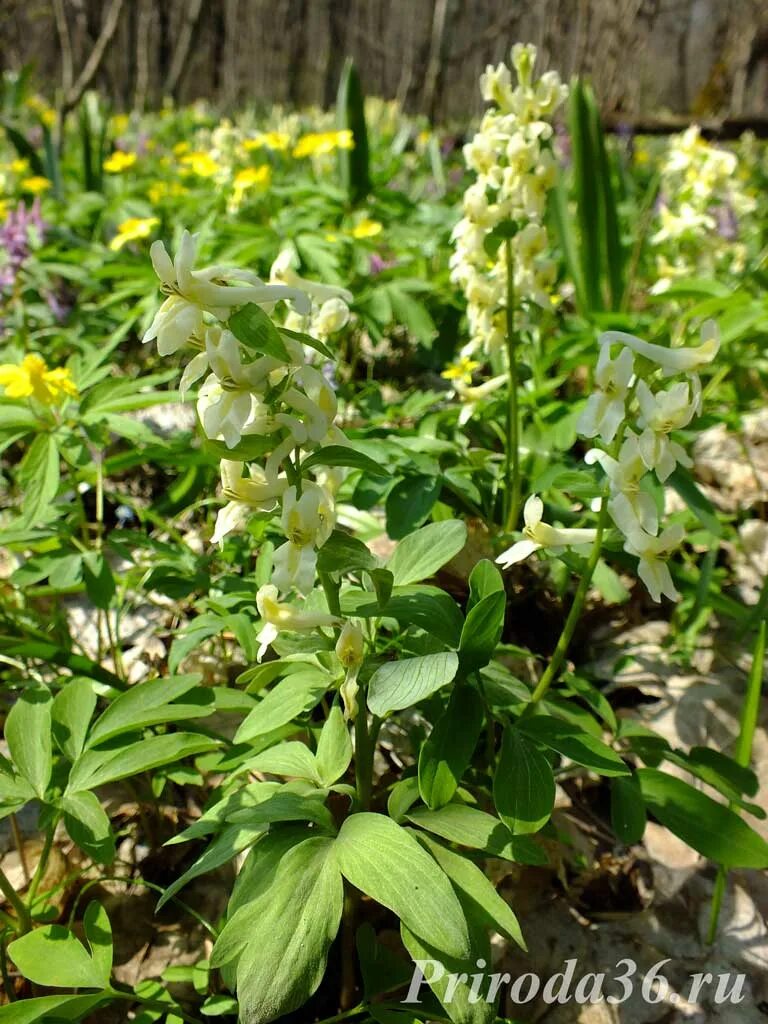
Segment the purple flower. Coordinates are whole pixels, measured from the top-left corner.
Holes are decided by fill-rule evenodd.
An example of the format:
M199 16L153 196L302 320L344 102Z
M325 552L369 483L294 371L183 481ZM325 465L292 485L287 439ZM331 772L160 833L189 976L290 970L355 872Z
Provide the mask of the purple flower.
M30 255L31 236L36 236L38 242L42 242L45 235L46 225L42 219L40 207L40 198L36 197L30 208L21 201L16 210L9 211L4 222L0 228L0 253L4 257L3 264L0 268L0 288L9 289L14 286L19 272Z
M719 205L712 211L715 219L717 233L724 239L728 241L733 241L737 239L738 235L738 220L735 212L730 202L723 205Z
M554 129L553 149L560 164L563 168L568 168L572 160L572 144L570 135L567 128L563 122L558 120L555 124Z
M399 264L397 259L386 260L378 253L374 253L370 255L369 272L372 276L393 268Z

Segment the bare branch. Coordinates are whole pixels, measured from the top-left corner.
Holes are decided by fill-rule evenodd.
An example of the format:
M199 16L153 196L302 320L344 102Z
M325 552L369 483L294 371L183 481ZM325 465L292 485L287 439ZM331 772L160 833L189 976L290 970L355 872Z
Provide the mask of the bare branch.
M179 32L177 45L174 52L169 71L163 86L163 93L168 96L174 96L186 67L196 26L200 16L202 7L202 0L190 0L184 7L184 18Z
M79 76L65 96L63 106L66 111L75 107L93 80L100 67L110 43L117 30L124 0L112 0L107 12L101 31L87 60Z

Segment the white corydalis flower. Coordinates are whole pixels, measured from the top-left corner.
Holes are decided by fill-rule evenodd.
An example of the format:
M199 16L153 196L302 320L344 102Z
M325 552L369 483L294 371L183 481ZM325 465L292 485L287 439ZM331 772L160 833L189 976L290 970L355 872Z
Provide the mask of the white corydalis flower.
M301 497L297 497L296 487L292 486L285 491L281 519L283 530L290 543L298 547L321 547L329 537L334 527L336 520L333 501L329 494L319 485L310 481L303 481Z
M309 299L300 289L284 285L266 284L249 271L225 269L219 265L193 270L197 252L197 237L185 230L173 261L161 240L154 241L149 251L152 263L161 283L162 290L167 296L142 339L144 343L157 339L159 353L164 356L172 354L202 331L204 311L225 320L234 308L248 303L271 304L281 300L290 300L300 312L309 312ZM228 281L246 281L246 284L229 284Z
M640 451L638 438L631 433L623 442L617 460L600 449L592 449L585 454L584 461L590 465L598 462L608 478L610 488L609 511L618 528L625 534L632 528L638 527L652 534L656 534L658 527L658 515L654 497L640 489L640 481L647 474L648 470Z
M638 441L640 454L647 468L655 471L660 482L665 482L678 464L690 467L693 463L681 445L670 439L669 434L674 430L681 429L690 423L697 411L700 401L698 388L687 381L678 382L667 390L653 393L644 381L639 381L636 392L640 408L639 426L643 429Z
M281 594L287 594L295 590L302 595L307 595L312 591L315 581L317 561L317 551L311 545L303 546L297 546L289 541L278 548L275 552L273 558L273 569L271 580Z
M277 637L281 631L307 632L320 627L341 625L341 620L334 615L318 612L303 612L294 606L280 601L277 587L273 584L266 584L259 589L256 596L256 605L264 625L257 638L259 645L257 660L261 661L268 647Z
M608 444L612 442L626 414L626 399L633 375L634 361L633 353L627 348L623 348L616 359L611 358L609 344L600 348L595 377L596 392L590 396L577 424L577 431L585 437L600 436L604 443Z
M531 495L526 501L523 512L525 526L523 530L524 538L497 557L496 562L506 568L526 559L536 551L544 548L556 551L566 547L594 542L598 533L595 529L577 528L558 528L542 522L543 510L543 501L536 495Z
M666 528L659 536L653 536L640 529L633 530L624 545L625 551L639 558L638 574L654 601L660 602L662 595L676 601L680 596L675 587L666 561L670 554L680 546L684 536L684 529L679 523Z
M249 465L249 476L243 477L243 462L221 459L220 470L223 497L227 499L227 504L218 512L212 542L220 545L229 533L243 529L249 516L255 511L268 511L285 491L288 481L284 475L269 480L261 468L255 465Z
M710 319L701 326L701 344L696 347L685 347L671 348L646 342L630 334L619 331L607 331L600 336L600 345L608 348L615 343L619 343L657 364L665 376L669 376L680 373L692 374L713 361L720 349L720 339L717 324Z

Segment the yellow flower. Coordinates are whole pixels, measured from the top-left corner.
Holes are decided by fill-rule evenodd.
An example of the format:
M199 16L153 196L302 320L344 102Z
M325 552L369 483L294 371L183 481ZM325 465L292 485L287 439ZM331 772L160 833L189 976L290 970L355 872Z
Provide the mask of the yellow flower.
M43 124L49 127L53 126L56 122L56 113L40 96L32 96L26 100L27 107L38 114Z
M459 380L470 385L473 372L479 368L481 364L466 357L460 357L457 361L449 365L441 374L444 379L451 380Z
M12 173L19 175L26 174L29 169L29 164L27 159L17 158L10 162L7 166Z
M173 153L177 156L182 156L189 152L190 148L189 143L185 141L181 141L173 146Z
M330 154L337 149L352 149L354 145L353 134L349 129L320 133L310 133L300 137L293 150L293 157L298 158Z
M364 239L373 237L377 235L383 230L383 226L380 222L366 218L353 227L351 234L356 239Z
M24 357L21 364L0 364L0 384L5 390L6 398L20 398L33 397L45 405L57 404L69 396L73 397L77 396L77 389L71 378L69 369L65 368L48 369L43 359L38 354L31 354Z
M51 186L50 180L42 176L36 175L22 180L20 184L23 190L37 195L48 190Z
M248 151L259 149L265 147L273 151L282 152L287 150L290 144L291 139L289 134L285 132L275 131L267 131L269 132L260 133L252 139L248 139L243 142L244 148Z
M118 150L110 155L103 163L103 169L109 173L119 174L133 166L137 162L137 157L135 153L129 153Z
M170 197L178 197L187 194L188 189L178 182L155 181L148 187L147 194L150 201L153 205L157 205L164 199Z
M241 204L246 191L257 186L264 188L269 184L271 176L270 166L264 164L257 167L252 167L239 171L234 177L232 191L232 205L235 209Z
M129 218L118 225L118 232L109 243L109 248L113 251L119 251L126 243L147 238L159 223L159 219L155 217L147 218Z
M186 170L200 177L206 178L214 176L219 171L220 166L217 162L209 153L202 151L196 151L182 156L181 163Z
M120 113L112 116L110 120L110 126L112 134L116 136L122 135L129 128L130 119L128 115L124 113Z
M635 149L634 155L636 164L647 164L650 159L649 151L643 146L638 145Z

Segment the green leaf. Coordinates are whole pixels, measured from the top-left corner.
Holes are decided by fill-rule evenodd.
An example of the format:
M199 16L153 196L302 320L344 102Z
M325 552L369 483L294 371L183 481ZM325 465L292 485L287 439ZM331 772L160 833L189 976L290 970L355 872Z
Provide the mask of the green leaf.
M452 692L446 710L436 723L430 735L421 748L418 765L418 787L422 800L432 809L439 808L451 800L470 762L484 718L482 699L472 687L465 685L457 685Z
M228 328L252 355L267 355L284 363L291 364L291 358L277 327L261 307L253 303L248 303L229 317Z
M600 170L596 156L592 121L585 85L576 78L571 85L569 109L569 120L577 217L580 231L581 253L581 276L590 312L603 310L601 287L603 265L603 255L600 242L600 235L603 218L600 203Z
M400 956L395 953L383 942L379 939L373 926L369 922L365 922L357 929L356 942L358 961L362 977L365 1002L370 1001L374 996L383 994L406 985L412 976L413 968Z
M498 592L504 591L504 583L501 574L494 563L487 559L481 559L473 568L469 577L469 584L470 592L467 604L467 613L484 598Z
M224 828L222 832L213 840L202 855L167 888L159 900L156 909L156 913L190 881L203 874L212 871L231 860L238 854L258 840L269 827L265 824L252 825L234 824Z
M5 725L5 737L13 763L21 776L27 780L39 797L44 797L52 772L51 715L52 700L50 691L43 685L28 686L20 695L8 714Z
M120 749L103 751L86 750L73 766L67 791L74 792L89 789L179 760L183 758L215 749L218 745L218 741L199 734L179 732L170 734L145 738Z
M616 776L629 775L630 771L620 757L605 743L574 725L549 716L537 715L519 720L517 727L531 738L579 764L605 776Z
M466 540L466 526L461 520L446 520L424 526L399 542L386 567L393 573L395 587L419 582L432 576L464 547Z
M52 706L52 732L54 740L64 755L71 761L75 761L83 749L88 729L97 701L96 695L90 680L83 678L75 678L65 685L54 698Z
M44 519L46 511L56 495L58 489L60 476L59 454L54 435L47 433L41 433L33 441L19 466L18 481L24 492L22 504L23 520L30 525L34 525Z
M392 595L394 580L393 574L389 570L381 568L375 568L368 571L368 574L373 584L377 599L379 605L382 609L386 607Z
M391 618L398 621L403 630L412 627L422 629L451 647L458 645L464 620L454 599L442 589L426 585L412 585L394 589L384 605L380 605L380 599L374 600L370 593L357 590L347 590L341 597L342 614L357 617Z
M315 757L305 743L298 741L288 741L271 747L248 759L246 763L249 771L294 777L315 782L320 782L316 764Z
M722 527L717 517L716 510L712 504L699 488L689 471L681 465L677 465L675 469L668 479L668 483L672 486L690 510L707 530L715 537L722 537Z
M88 748L102 743L122 733L161 723L205 716L213 711L213 696L202 688L197 691L195 700L185 704L172 703L179 697L188 693L199 684L201 678L198 673L154 679L137 684L117 697L95 722L88 738Z
M59 1019L70 1020L83 1020L93 1008L104 1001L104 996L99 993L85 996L71 995L53 995L22 1000L0 1007L0 1024L34 1024L38 1021L43 1022Z
M352 758L352 747L349 729L339 705L334 704L322 729L318 743L315 761L320 780L323 786L330 786L345 774Z
M619 777L612 780L611 785L611 820L614 831L621 842L628 846L641 841L646 825L646 815L642 792L636 778L632 777L628 778Z
M539 749L515 728L506 728L504 732L498 765L494 777L493 792L496 809L500 817L513 834L520 835L534 833L540 830L549 819L554 808L555 794L555 781L550 763Z
M447 840L482 851L488 854L517 862L538 865L547 863L546 858L538 846L526 836L514 837L500 820L482 811L457 803L451 803L435 811L419 808L406 815L412 823Z
M441 478L434 476L421 475L404 477L388 493L385 506L386 512L387 533L393 539L398 540L403 538L425 522L439 497L442 487Z
M377 570L378 560L363 542L352 536L340 530L334 530L331 535L318 551L318 557L317 568L319 572L342 572L347 573L359 570Z
M462 673L466 675L486 666L490 661L501 638L504 625L506 606L506 593L502 590L487 595L474 605L468 613L463 627L459 647L459 660Z
M418 833L418 839L427 849L448 876L454 886L471 904L477 918L489 930L498 931L523 949L527 949L517 918L511 908L499 894L481 869L468 858L448 849L423 833Z
M459 662L454 652L446 652L388 662L378 668L369 681L367 704L371 712L381 717L391 712L413 706L447 684L455 677Z
M116 590L116 584L110 567L105 557L99 552L91 551L82 556L82 576L89 599L96 608L106 610L109 606Z
M755 773L749 768L743 766L733 759L713 749L699 746L694 746L689 750L688 759L691 765L698 767L705 767L718 775L730 785L735 791L754 798L758 794L759 781Z
M111 864L115 856L115 840L111 830L109 818L95 794L89 790L63 794L60 804L64 817L64 823L68 833L73 841L96 862L102 864Z
M330 840L312 837L285 854L271 886L258 898L236 911L217 940L211 959L211 966L221 965L231 952L231 937L233 930L238 944L244 939L237 962L237 994L241 1020L254 1024L264 1024L299 1008L317 989L325 974L327 954L339 928L343 906L343 885Z
M307 668L286 677L274 686L248 715L241 724L235 736L235 743L245 742L270 732L289 722L317 705L331 684L331 680L328 674L321 670Z
M464 958L469 954L469 938L466 921L458 900L447 878L435 862L406 830L384 815L363 812L351 815L344 822L334 845L335 857L341 872L348 881L370 897L393 911L410 930L449 956Z
M302 473L319 466L338 466L349 467L362 470L372 475L381 476L386 476L390 473L377 462L362 452L351 447L340 445L331 445L317 449L301 463Z
M339 149L339 166L342 185L348 194L352 204L356 204L366 197L371 190L372 185L370 176L368 135L366 126L364 98L359 76L352 57L347 57L342 69L337 96L337 124L339 129L351 131L353 140L352 149Z
M72 932L62 925L55 924L39 927L11 943L8 947L8 955L24 976L33 983L50 987L76 988L81 987L102 989L109 985L109 971L105 975L102 956L97 963Z
M88 905L83 917L83 929L94 963L108 983L112 971L113 953L112 932L109 918L105 910L98 901L92 900Z
M472 999L470 976L477 967L478 960L487 964L491 962L490 944L487 935L480 929L470 926L470 951L466 958L459 959L446 956L431 943L420 938L401 923L401 936L403 944L414 961L420 961L427 969L424 976L434 994L443 1006L446 1013L454 1024L492 1024L496 1019L496 1006L481 997L476 1000Z
M662 824L700 854L728 868L750 868L763 869L768 867L768 843L727 806L714 800L685 782L656 769L642 768L637 773L646 807Z

